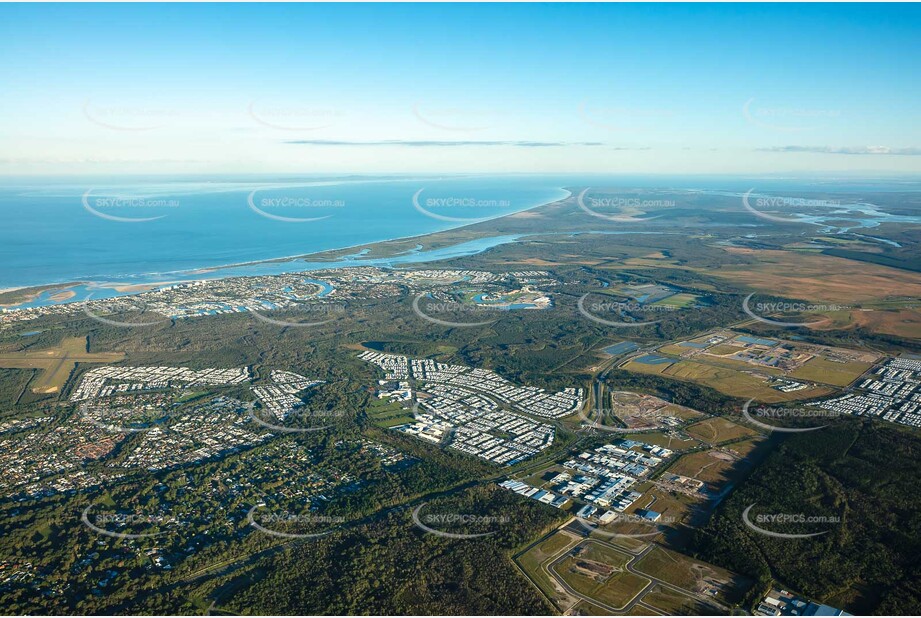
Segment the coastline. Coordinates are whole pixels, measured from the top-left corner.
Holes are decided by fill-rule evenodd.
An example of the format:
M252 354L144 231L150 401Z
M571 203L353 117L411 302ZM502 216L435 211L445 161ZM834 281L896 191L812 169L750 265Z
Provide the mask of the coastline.
M572 198L575 192L567 187L557 187L568 195L513 212L485 219L480 219L443 230L356 244L338 248L280 257L165 272L138 273L137 276L149 276L158 278L159 282L116 281L86 278L70 281L46 283L0 289L0 310L32 302L44 293L52 293L79 286L111 289L121 294L145 291L164 285L208 279L219 279L246 275L233 274L197 279L188 275L202 275L266 264L280 264L292 262L331 263L355 260L348 267L363 266L362 261L375 261L381 259L390 259L443 249L480 239L503 235L496 230L473 230L478 226L484 226L517 217L533 217L533 211L560 204ZM185 276L177 280L170 275ZM405 244L412 244L407 251ZM422 239L430 239L427 244Z

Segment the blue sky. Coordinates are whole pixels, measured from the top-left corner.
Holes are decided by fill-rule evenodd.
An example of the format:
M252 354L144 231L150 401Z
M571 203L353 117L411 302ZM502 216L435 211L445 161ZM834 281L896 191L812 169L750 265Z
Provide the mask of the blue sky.
M904 5L473 5L211 5L0 5L0 174L236 172L362 173L423 172L902 173L921 173L921 78L921 9Z

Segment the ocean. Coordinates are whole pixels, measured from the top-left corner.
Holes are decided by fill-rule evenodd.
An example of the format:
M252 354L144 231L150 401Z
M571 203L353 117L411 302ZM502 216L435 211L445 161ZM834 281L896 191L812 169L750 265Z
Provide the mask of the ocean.
M809 180L785 178L524 175L449 177L246 178L110 179L7 179L0 181L0 289L80 281L134 284L256 274L267 274L355 264L384 266L468 255L510 241L516 237L485 238L436 250L420 247L398 258L366 260L358 253L336 263L264 262L277 258L296 256L446 230L532 208L567 196L566 186L584 186L692 190L722 194L752 189L788 195L819 192L918 191L918 182L877 181ZM206 269L229 265L237 266L210 273Z
M84 184L64 183L4 183L0 188L0 212L3 216L0 237L0 288L18 287L78 281L144 283L184 279L201 269L300 255L431 233L510 214L568 196L558 182L529 178L425 179L270 182L132 182ZM276 265L250 265L225 271L224 275L270 273Z

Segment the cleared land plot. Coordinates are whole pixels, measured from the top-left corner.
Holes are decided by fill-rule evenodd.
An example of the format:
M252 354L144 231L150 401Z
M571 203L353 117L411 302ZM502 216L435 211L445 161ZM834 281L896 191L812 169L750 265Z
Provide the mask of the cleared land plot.
M728 483L734 481L749 465L744 460L758 445L759 441L751 440L732 444L723 449L715 449L687 454L682 456L667 469L670 473L693 478L707 483L712 491L718 491Z
M578 555L568 557L551 567L554 573L580 594L616 609L624 606L638 594L650 581L627 571L625 565L631 560L632 556L587 540L580 548Z
M722 568L692 559L688 556L657 546L635 564L636 570L692 593L703 594L722 600L735 601L751 586L751 581Z
M652 510L661 514L660 521L652 525L638 524L636 532L641 533L656 529L654 525L662 529L669 527L675 527L682 523L689 523L695 510L703 503L703 498L694 498L685 494L663 490L657 487L643 491L643 497L628 509L628 513L634 514L638 509ZM652 541L655 537L647 537L645 541Z
M762 441L759 437L755 439L738 442L723 447L723 450L729 451L735 453L741 458L747 457L751 452L755 450Z
M665 432L656 432L652 433L646 433L628 434L624 437L628 439L639 441L659 446L678 451L689 449L699 445L699 441L692 439L685 439L672 434L670 435Z
M728 367L719 367L695 361L682 360L669 365L644 364L631 361L623 365L624 369L640 373L659 375L676 379L703 384L728 395L743 398L753 398L768 403L773 403L824 396L833 392L832 388L820 387L812 387L792 392L786 393L771 387L766 378L762 378Z
M612 531L620 534L636 533L637 529L632 528L637 524L621 523L598 526L597 530L591 533L590 537L621 548L632 553L638 553L646 548L653 537L633 538L624 536L616 537L609 536ZM651 529L647 527L645 530L640 530L640 532L647 532Z
M613 391L610 395L610 411L630 429L652 429L663 425L661 417L666 416L674 417L684 420L703 417L704 414L692 409L670 403L660 398L645 394L622 391Z
M65 338L57 347L43 350L32 350L17 352L0 352L0 367L15 369L41 369L41 373L32 383L30 390L35 393L47 394L60 392L74 369L77 363L114 363L124 359L126 354L118 352L110 352L94 353L86 351L86 339L81 337Z
M719 608L687 595L666 587L656 584L643 598L643 603L660 610L667 615L719 615L724 613Z
M556 557L568 547L574 545L581 539L562 532L557 532L514 559L518 564L544 593L550 599L555 603L560 610L564 611L579 600L575 597L570 595L555 581L547 574L542 565Z
M692 437L704 442L715 444L731 440L735 440L741 438L755 436L757 432L747 427L743 426L721 417L712 417L689 426L684 430Z
M832 361L825 358L816 357L809 360L802 366L789 374L790 377L804 380L808 380L838 386L847 386L870 368L872 363L852 361L844 363Z

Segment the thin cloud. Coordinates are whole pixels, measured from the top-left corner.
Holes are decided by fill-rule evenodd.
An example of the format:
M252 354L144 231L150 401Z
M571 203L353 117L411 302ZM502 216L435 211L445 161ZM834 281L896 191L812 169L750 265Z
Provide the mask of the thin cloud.
M316 140L291 140L283 143L300 145L323 146L370 147L385 146L430 147L468 147L472 146L487 147L502 146L506 147L537 148L575 146L599 147L605 145L601 142L570 142L554 141L550 142L532 141L449 141L427 140L388 140L366 141Z
M921 148L916 147L900 148L893 148L885 146L832 147L828 146L780 146L782 147L762 148L758 151L775 152L799 153L841 154L848 155L893 155L912 156L921 155Z

